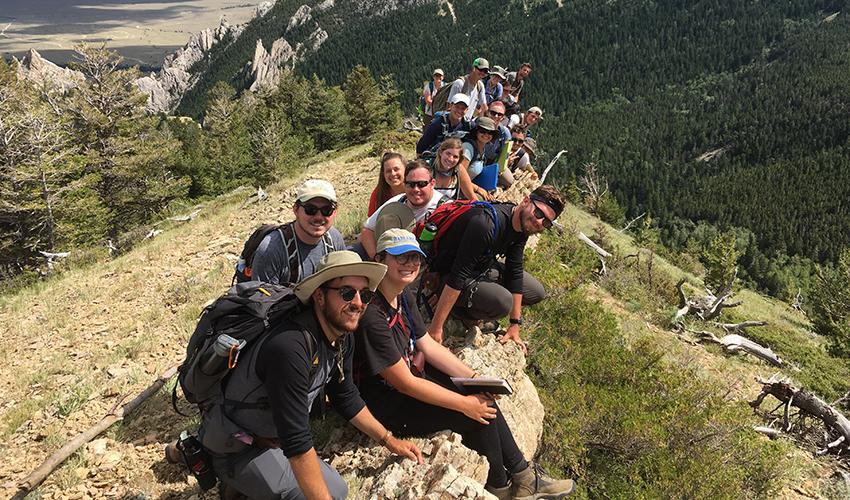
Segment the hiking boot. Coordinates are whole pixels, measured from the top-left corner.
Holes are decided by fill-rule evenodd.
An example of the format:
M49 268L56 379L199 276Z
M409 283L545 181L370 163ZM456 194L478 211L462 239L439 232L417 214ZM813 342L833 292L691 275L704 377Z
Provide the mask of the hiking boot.
M569 479L561 480L552 478L535 462L529 461L528 467L522 471L512 475L512 482L514 487L513 498L517 500L528 500L545 499L550 500L563 498L572 493L575 488L575 483Z
M485 490L495 496L499 500L510 500L513 498L512 493L512 483L509 481L507 485L502 487L494 487L489 485L485 485Z
M492 320L486 320L480 325L480 329L482 333L496 333L499 329L499 325L498 321Z

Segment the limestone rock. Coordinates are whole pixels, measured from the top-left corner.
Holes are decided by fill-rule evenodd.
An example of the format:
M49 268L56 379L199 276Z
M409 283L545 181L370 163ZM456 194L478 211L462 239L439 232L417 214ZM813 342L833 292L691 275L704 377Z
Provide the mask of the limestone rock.
M244 25L232 25L223 19L217 28L208 28L191 36L187 44L173 54L166 57L160 71L141 78L136 81L137 87L143 92L148 94L147 110L154 113L173 111L183 94L193 86L196 80L196 76L191 74L190 69L196 63L202 60L212 48L223 41L237 38L243 31Z
M256 7L254 11L253 18L263 17L274 7L275 3L274 1L266 1L261 3Z
M391 454L383 447L373 442L350 426L335 430L321 454L348 480L351 498L390 499L488 499L495 498L483 489L488 469L487 459L462 445L460 436L449 431L444 431L425 438L413 440L422 450L426 462L423 466ZM524 372L525 360L518 348L512 345L501 346L492 335L482 335L479 330L473 328L473 333L457 353L459 358L483 375L505 377L515 390L513 395L500 399L499 404L519 446L526 457L533 457L542 434L544 411L534 386Z
M477 371L483 376L501 377L506 379L515 391L512 395L501 398L498 403L519 447L526 457L534 457L542 434L545 411L534 385L525 373L526 360L519 348L513 344L502 345L497 341L495 335L483 334L476 327L466 345L455 354L466 364Z
M295 51L285 39L281 38L272 43L271 52L267 52L263 46L261 40L257 40L254 56L251 65L251 73L254 80L250 88L251 91L273 88L277 86L283 68L295 58Z
M303 25L312 19L312 11L311 7L305 4L299 7L293 15L290 20L287 26L287 32L293 29Z
M21 60L17 62L17 75L19 79L29 81L37 85L45 85L56 88L64 92L73 88L83 82L85 78L82 73L68 68L63 68L43 58L37 50L31 49Z

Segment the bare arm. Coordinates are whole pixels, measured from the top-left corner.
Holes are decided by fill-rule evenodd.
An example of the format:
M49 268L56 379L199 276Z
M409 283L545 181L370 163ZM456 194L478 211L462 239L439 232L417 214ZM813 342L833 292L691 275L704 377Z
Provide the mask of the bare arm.
M375 234L373 230L364 227L361 232L359 237L360 241L369 257L374 258L376 251L376 243Z
M504 344L509 341L515 342L519 346L523 353L527 355L527 346L520 336L520 326L515 324L510 324L505 335L501 337L500 342ZM517 319L521 318L521 307L523 295L515 293L513 294L513 303L509 318L515 318Z
M428 363L443 373L453 377L472 377L476 372L467 366L452 353L451 351L441 344L437 343L430 335L424 335L416 340L416 348L424 353Z
M323 477L318 460L317 454L314 448L310 448L309 450L301 454L289 457L289 462L300 488L307 499L326 499L330 500L331 496Z
M421 452L415 444L409 441L395 438L371 413L366 406L361 411L356 414L350 421L357 429L373 439L382 443L387 449L396 454L410 459L422 465L423 461Z
M445 285L441 293L431 323L428 329L428 333L437 343L442 343L443 337L443 328L450 312L460 295L461 291Z
M489 424L488 419L496 418L496 408L489 405L492 400L482 395L473 395L465 396L449 390L426 379L414 376L401 358L398 362L387 368L380 373L382 377L400 392L418 400L432 405L442 407L462 413L471 419L483 424Z

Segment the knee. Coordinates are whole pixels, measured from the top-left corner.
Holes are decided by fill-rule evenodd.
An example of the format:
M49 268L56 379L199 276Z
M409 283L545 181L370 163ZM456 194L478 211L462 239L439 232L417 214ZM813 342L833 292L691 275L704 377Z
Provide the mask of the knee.
M339 474L335 474L330 477L326 477L327 486L331 496L335 500L339 499L340 500L347 498L348 494L348 486L344 479Z
M539 303L547 298L547 294L542 284L537 279L530 275L526 274L524 277L523 289L523 300L522 304L530 306Z

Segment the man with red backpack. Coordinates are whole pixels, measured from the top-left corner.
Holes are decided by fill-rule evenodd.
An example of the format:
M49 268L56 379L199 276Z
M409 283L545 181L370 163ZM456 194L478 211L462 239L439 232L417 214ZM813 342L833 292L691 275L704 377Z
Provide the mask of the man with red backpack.
M429 271L436 273L442 286L428 331L435 340L442 342L444 325L450 313L464 321L493 321L509 315L510 325L501 342L514 341L525 352L526 347L519 334L522 321L522 306L535 304L545 299L546 293L539 281L523 270L523 254L527 238L549 228L564 209L564 198L556 188L543 184L517 205L510 203L476 203L461 209L462 213L454 218L444 215L453 208L451 203L441 206L424 222L436 221L436 235L429 251ZM497 261L499 255L504 255L504 265ZM437 221L441 216L446 218L441 222ZM462 202L452 202L460 207Z

